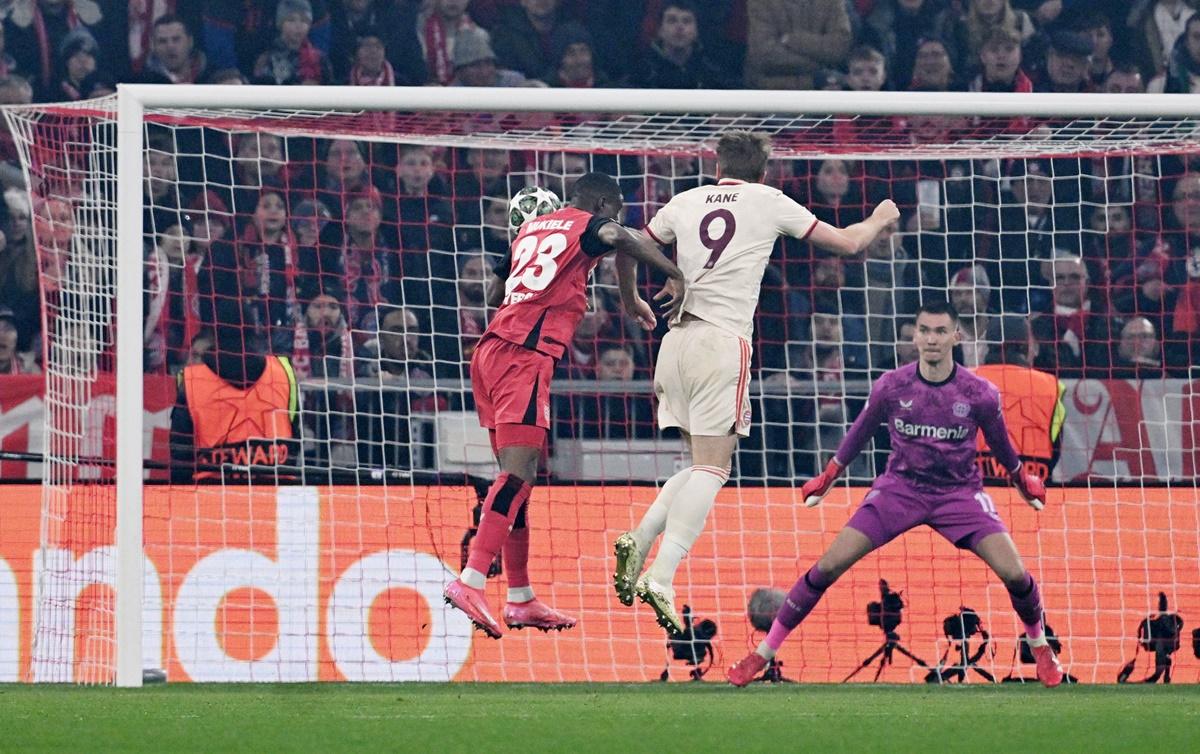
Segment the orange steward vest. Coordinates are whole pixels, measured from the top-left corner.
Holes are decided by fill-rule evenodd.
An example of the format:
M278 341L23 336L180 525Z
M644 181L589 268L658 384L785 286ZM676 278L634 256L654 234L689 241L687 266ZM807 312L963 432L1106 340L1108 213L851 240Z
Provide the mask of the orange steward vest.
M1002 411L1011 440L1028 471L1044 479L1049 476L1049 468L1065 417L1065 408L1061 400L1066 388L1054 375L1031 368L1009 364L992 364L978 367L973 372L995 385L1000 392ZM981 470L985 477L1004 477L1007 473L996 464L987 462L992 456L981 431L977 439L977 448L980 456Z

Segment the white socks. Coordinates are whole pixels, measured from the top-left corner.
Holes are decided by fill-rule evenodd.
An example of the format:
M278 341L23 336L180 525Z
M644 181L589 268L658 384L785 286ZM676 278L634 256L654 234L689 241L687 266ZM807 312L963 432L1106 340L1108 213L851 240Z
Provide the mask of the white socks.
M507 591L507 601L511 603L521 603L530 601L535 597L534 592L531 586L523 587L509 587Z
M476 589L483 589L486 585L486 575L472 568L468 567L462 570L459 579L467 586Z
M692 467L686 467L668 479L661 488L656 498L644 515L638 526L631 532L640 552L644 555L648 553L654 541L664 530L672 503L675 498L690 476L692 471Z
M662 586L670 587L679 564L703 530L709 512L719 491L728 479L728 471L716 467L696 465L692 467L689 477L677 494L668 512L664 536L657 555L648 572L650 580Z

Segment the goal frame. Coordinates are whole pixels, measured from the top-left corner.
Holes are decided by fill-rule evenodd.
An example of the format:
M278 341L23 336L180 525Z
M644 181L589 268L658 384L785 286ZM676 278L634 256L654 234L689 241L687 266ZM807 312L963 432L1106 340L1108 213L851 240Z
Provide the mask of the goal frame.
M326 110L332 104L342 110L557 112L742 114L953 115L1004 117L1155 117L1200 118L1200 95L905 92L760 91L592 89L299 86L295 87L144 84L120 84L117 88L117 290L116 317L124 332L115 345L117 375L142 374L142 339L133 336L143 319L142 278L144 114L148 108L230 108L260 110L284 108ZM142 686L143 512L143 385L141 379L116 380L116 572L115 576L116 686Z

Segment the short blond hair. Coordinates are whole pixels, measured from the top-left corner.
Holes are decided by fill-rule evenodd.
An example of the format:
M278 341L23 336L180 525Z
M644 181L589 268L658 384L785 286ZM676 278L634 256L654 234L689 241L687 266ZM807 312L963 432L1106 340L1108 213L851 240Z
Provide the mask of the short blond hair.
M718 164L722 176L747 181L759 181L763 177L771 151L771 138L765 134L741 130L726 131L719 139L716 148Z

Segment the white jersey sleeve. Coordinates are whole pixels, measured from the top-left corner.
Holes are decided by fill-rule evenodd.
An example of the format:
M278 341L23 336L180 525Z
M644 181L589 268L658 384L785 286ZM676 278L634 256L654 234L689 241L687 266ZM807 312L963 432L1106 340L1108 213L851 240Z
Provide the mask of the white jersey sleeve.
M750 338L764 271L777 239L781 234L805 239L818 222L811 212L778 190L761 184L727 180L717 184L691 189L672 198L647 225L646 230L653 239L664 245L676 244L676 262L685 276L687 286L682 311L743 337Z

